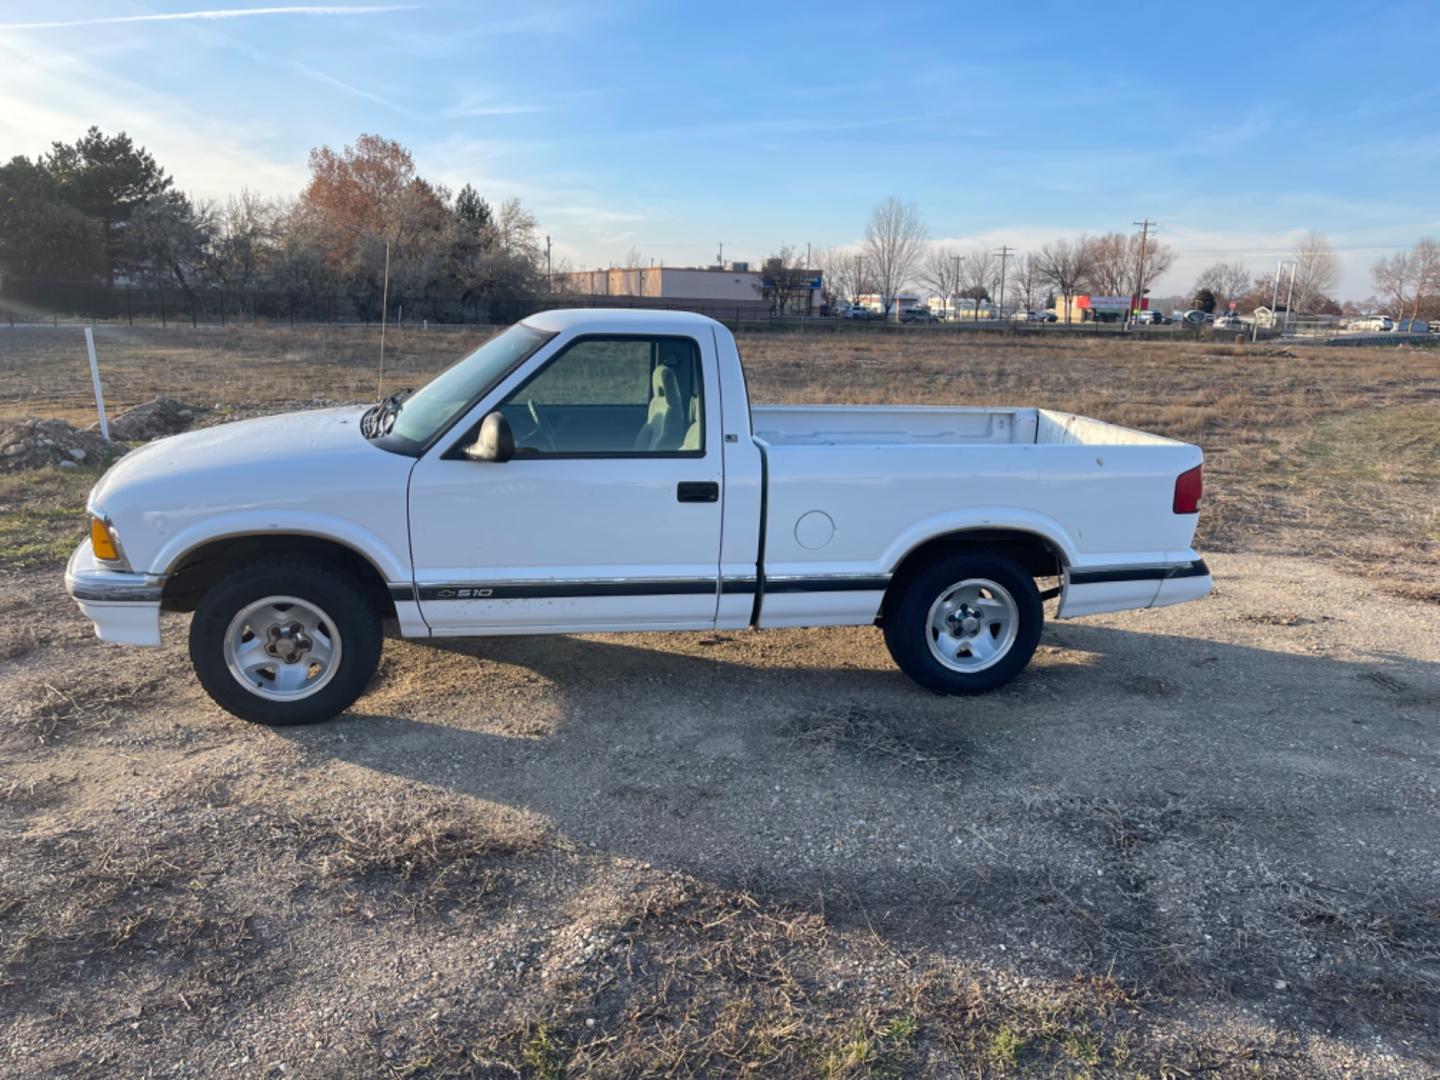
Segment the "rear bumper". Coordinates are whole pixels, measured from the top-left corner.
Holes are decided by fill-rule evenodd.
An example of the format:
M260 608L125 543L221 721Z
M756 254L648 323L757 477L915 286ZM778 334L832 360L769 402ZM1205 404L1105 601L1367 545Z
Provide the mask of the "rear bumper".
M1164 606L1204 597L1212 591L1213 583L1208 567L1202 558L1172 564L1073 569L1066 569L1058 618L1069 618L1115 611Z
M65 572L66 589L81 611L94 625L97 637L116 643L146 646L160 646L160 611L164 582L164 576L118 571L104 566L95 558L88 538L72 554Z

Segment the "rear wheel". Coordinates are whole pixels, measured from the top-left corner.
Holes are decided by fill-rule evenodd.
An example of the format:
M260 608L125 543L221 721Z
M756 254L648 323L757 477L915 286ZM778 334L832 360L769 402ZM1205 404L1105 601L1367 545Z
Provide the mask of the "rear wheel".
M995 689L1011 681L1028 663L1038 643L1043 623L1043 605L1034 580L1014 561L1001 555L961 554L944 555L900 585L897 593L888 600L883 624L886 644L897 665L920 685L941 694L976 694Z
M382 643L380 618L357 581L330 565L298 560L278 566L260 562L239 569L208 590L200 600L191 623L189 642L191 661L206 693L225 710L247 721L276 726L314 723L332 718L350 706L365 689L378 663Z

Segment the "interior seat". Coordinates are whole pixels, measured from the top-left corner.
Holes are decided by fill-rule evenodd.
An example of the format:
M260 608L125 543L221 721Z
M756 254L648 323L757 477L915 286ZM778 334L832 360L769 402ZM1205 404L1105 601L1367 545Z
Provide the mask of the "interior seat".
M688 417L689 423L679 450L686 451L697 450L701 449L701 431L699 405L699 396L692 395L689 400Z
M671 366L659 365L652 372L652 392L646 420L636 438L633 449L640 451L671 451L679 448L685 433L686 419L676 375Z

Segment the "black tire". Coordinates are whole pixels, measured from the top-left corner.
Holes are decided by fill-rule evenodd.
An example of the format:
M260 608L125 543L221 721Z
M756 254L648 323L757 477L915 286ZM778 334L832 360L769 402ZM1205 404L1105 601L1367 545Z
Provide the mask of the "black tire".
M934 692L951 695L971 695L992 691L1011 681L1027 665L1039 641L1043 625L1043 604L1034 580L1017 563L1003 555L956 553L942 556L896 584L894 593L887 599L883 621L885 643L898 667L918 684ZM990 666L975 672L960 672L944 665L931 650L930 612L933 605L955 584L972 579L984 579L1003 587L1013 600L1018 613L1015 636L1006 653Z
M313 724L332 719L351 705L364 692L378 664L382 646L381 618L359 582L342 570L320 561L295 559L275 562L256 562L237 569L205 592L195 611L189 633L189 655L199 681L211 699L223 709L244 720L270 726ZM273 700L244 686L226 661L225 642L232 620L250 604L272 596L292 597L315 604L333 623L341 644L336 668L319 690L292 700Z

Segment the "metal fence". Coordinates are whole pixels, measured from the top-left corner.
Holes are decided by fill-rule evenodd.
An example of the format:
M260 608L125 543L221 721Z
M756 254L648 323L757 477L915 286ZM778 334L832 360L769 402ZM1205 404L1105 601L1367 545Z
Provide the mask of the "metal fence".
M231 325L377 325L383 317L381 296L365 292L333 292L232 289L217 287L178 288L164 283L107 285L90 282L8 277L0 282L0 326L49 324L226 326ZM1136 336L1146 338L1211 337L1227 341L1241 334L1178 324L1153 326L1105 322L1017 322L1006 319L964 319L934 323L857 320L770 311L765 300L729 302L640 297L546 294L536 297L429 293L390 297L383 316L390 325L456 326L506 324L541 310L576 307L681 310L708 316L735 329L817 332L933 334L937 333L1002 332L1018 335ZM1259 338L1279 337L1279 330L1260 330ZM1253 331L1247 326L1242 335L1249 340Z

